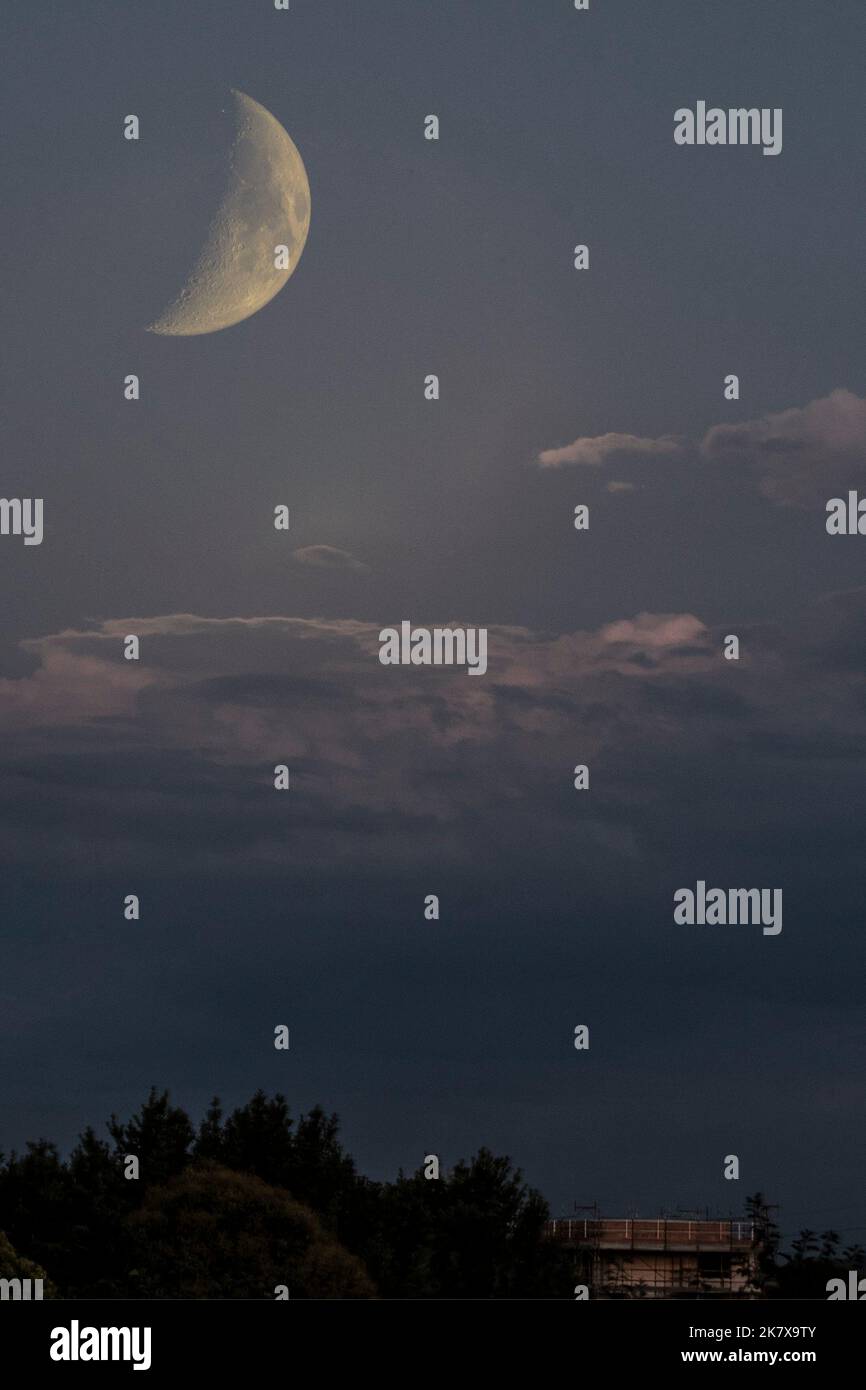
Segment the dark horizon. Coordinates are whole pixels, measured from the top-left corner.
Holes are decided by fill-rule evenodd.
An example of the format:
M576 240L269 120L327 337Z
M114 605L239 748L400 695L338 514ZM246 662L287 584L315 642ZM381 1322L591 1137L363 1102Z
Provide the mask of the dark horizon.
M231 1112L215 1096L199 1123L154 1087L133 1116L111 1116L105 1140L89 1127L66 1160L48 1143L29 1145L26 1155L0 1160L0 1299L190 1300L261 1299L545 1299L758 1300L855 1297L865 1248L829 1228L788 1236L779 1229L778 1208L764 1193L751 1193L739 1218L703 1218L697 1213L611 1220L592 1208L574 1217L552 1219L546 1202L508 1158L484 1148L448 1169L429 1153L417 1169L380 1184L361 1173L340 1137L338 1117L318 1108L294 1117L283 1096L258 1093Z
M548 1202L551 1220L562 1221L579 1218L591 1220L656 1218L672 1220L689 1217L741 1221L753 1192L744 1190L740 1209L704 1204L690 1206L674 1201L665 1202L655 1211L633 1209L623 1202L615 1209L605 1209L593 1198L582 1201L575 1195L563 1209L556 1209ZM20 1147L0 1152L0 1159L24 1159L31 1145L46 1142L56 1148L61 1162L66 1163L88 1130L93 1130L97 1138L105 1141L109 1134L111 1120L123 1115L83 1120L77 1132L65 1142L58 1142L56 1136L47 1133L31 1134ZM345 1132L341 1116L320 1100L303 1110L292 1107L291 1098L276 1090L272 1097L263 1092L268 1100L284 1099L294 1121L312 1112L320 1112L337 1120L340 1140L348 1154L354 1158L350 1135ZM218 1093L212 1095L200 1113L190 1110L182 1098L167 1091L168 1101L188 1113L195 1129L204 1122L209 1108L216 1099L227 1113L250 1103L250 1095L229 1099ZM375 1183L388 1184L403 1174L423 1172L425 1154L412 1162L402 1165L392 1173L365 1174L359 1170L359 1177ZM833 1211L825 1208L819 1213L824 1229L834 1229L842 1240L859 1241L863 1227L849 1227L833 1218ZM480 1137L469 1149L442 1160L443 1172L472 1160L481 1151L491 1147ZM776 1214L781 1236L788 1241L812 1226L807 1222L789 1223L777 1202L771 1202L772 1209ZM501 1155L508 1158L527 1185L537 1191L547 1202L547 1196L524 1168L516 1154ZM148 1097L144 1093L134 1107L135 1114L139 1114ZM152 1085L147 1088L148 1095L162 1095L160 1086ZM773 1198L773 1189L764 1189L769 1200ZM134 1118L131 1111L125 1119Z

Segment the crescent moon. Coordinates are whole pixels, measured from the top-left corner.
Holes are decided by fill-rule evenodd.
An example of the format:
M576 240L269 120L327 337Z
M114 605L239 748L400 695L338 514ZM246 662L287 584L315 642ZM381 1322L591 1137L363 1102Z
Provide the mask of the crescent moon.
M147 331L163 335L188 336L216 332L248 318L270 301L287 282L297 265L307 239L311 205L310 186L301 156L289 135L272 114L246 94L233 90L236 112L236 134L230 154L230 174L227 189L210 226L204 246L180 293Z

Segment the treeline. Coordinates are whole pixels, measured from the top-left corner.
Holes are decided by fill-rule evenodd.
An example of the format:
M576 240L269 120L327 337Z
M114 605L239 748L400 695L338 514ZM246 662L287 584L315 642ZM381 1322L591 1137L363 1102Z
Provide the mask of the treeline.
M781 1234L773 1216L773 1210L762 1193L746 1199L747 1216L754 1222L756 1236L752 1280L758 1296L773 1299L828 1299L828 1283L833 1279L846 1281L851 1270L863 1274L866 1251L858 1244L843 1247L839 1234L835 1230L815 1231L804 1228L792 1242L790 1250L783 1251Z
M44 1279L44 1297L180 1299L369 1298L573 1298L587 1252L570 1251L544 1237L548 1205L506 1158L484 1149L431 1181L422 1171L377 1183L359 1174L340 1140L338 1119L317 1107L294 1122L284 1096L259 1093L226 1116L216 1098L197 1130L184 1110L171 1104L168 1093L152 1091L138 1113L125 1123L112 1116L105 1141L88 1127L66 1160L46 1139L28 1144L25 1154L0 1155L0 1279ZM837 1233L804 1231L785 1253L770 1208L760 1193L746 1203L758 1237L749 1265L751 1297L827 1299L827 1282L863 1268L864 1252L859 1246L841 1250Z
M49 1140L29 1143L26 1152L0 1161L0 1277L45 1277L45 1296L77 1298L275 1298L282 1289L292 1298L497 1298L570 1297L571 1259L542 1237L548 1207L509 1162L485 1150L431 1181L420 1172L381 1184L362 1177L340 1142L337 1117L316 1108L293 1122L285 1097L258 1092L249 1103L225 1116L216 1098L197 1130L184 1110L171 1104L168 1093L154 1091L126 1124L112 1116L106 1142L88 1127L66 1160ZM126 1178L130 1157L137 1159L138 1178Z

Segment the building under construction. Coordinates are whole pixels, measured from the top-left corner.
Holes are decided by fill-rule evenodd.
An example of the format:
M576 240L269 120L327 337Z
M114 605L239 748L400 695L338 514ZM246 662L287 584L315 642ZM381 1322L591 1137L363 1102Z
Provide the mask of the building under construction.
M639 1219L569 1218L547 1222L547 1237L574 1249L576 1283L586 1284L592 1298L706 1299L719 1298L748 1298L754 1264L755 1238L753 1223L729 1219L711 1220L684 1215L673 1218Z

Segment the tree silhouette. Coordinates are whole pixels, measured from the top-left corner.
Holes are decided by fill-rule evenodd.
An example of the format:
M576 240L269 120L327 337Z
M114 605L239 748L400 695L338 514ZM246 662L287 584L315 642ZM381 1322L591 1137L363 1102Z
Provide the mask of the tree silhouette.
M421 1170L384 1187L378 1247L368 1253L369 1264L383 1296L425 1298L470 1298L571 1297L573 1258L566 1252L543 1237L549 1209L540 1194L527 1187L507 1157L497 1157L483 1147L469 1163L462 1161L435 1181L426 1179Z
M227 1115L215 1097L196 1131L187 1113L154 1087L131 1119L108 1121L109 1142L87 1127L65 1162L54 1144L42 1138L0 1161L0 1225L16 1258L48 1271L61 1297L241 1297L272 1298L275 1285L288 1284L292 1297L481 1298L570 1298L581 1277L581 1255L545 1238L548 1205L507 1158L484 1148L430 1179L420 1170L390 1182L372 1181L359 1174L340 1138L338 1117L317 1106L293 1121L286 1097L259 1092ZM786 1253L767 1198L758 1192L746 1202L756 1239L745 1265L752 1297L825 1298L827 1281L863 1267L864 1251L856 1246L840 1252L838 1233L803 1230ZM139 1159L139 1177L131 1180L124 1173L127 1154Z
M122 1162L126 1155L134 1155L139 1159L141 1184L145 1187L164 1182L183 1171L188 1161L194 1133L190 1119L184 1111L171 1105L167 1090L160 1094L153 1087L140 1112L123 1125L113 1114L108 1124L109 1132L114 1140L116 1158Z
M747 1213L754 1223L756 1238L752 1275L752 1287L757 1296L772 1299L827 1299L827 1282L833 1278L846 1277L848 1270L861 1268L864 1251L855 1245L839 1252L839 1234L831 1229L820 1233L804 1228L791 1243L791 1252L782 1251L780 1233L763 1194L759 1193L747 1200Z
M0 1279L28 1281L42 1280L42 1298L49 1299L56 1295L55 1287L43 1269L32 1261L19 1256L5 1234L0 1229ZM36 1296L32 1287L29 1291L31 1301Z
M291 1298L371 1298L375 1291L360 1261L325 1233L313 1212L280 1188L269 1185L256 1176L233 1171L199 1159L178 1176L148 1190L140 1209L129 1219L132 1266L129 1280L135 1296L151 1299L273 1299L277 1288L285 1285Z

